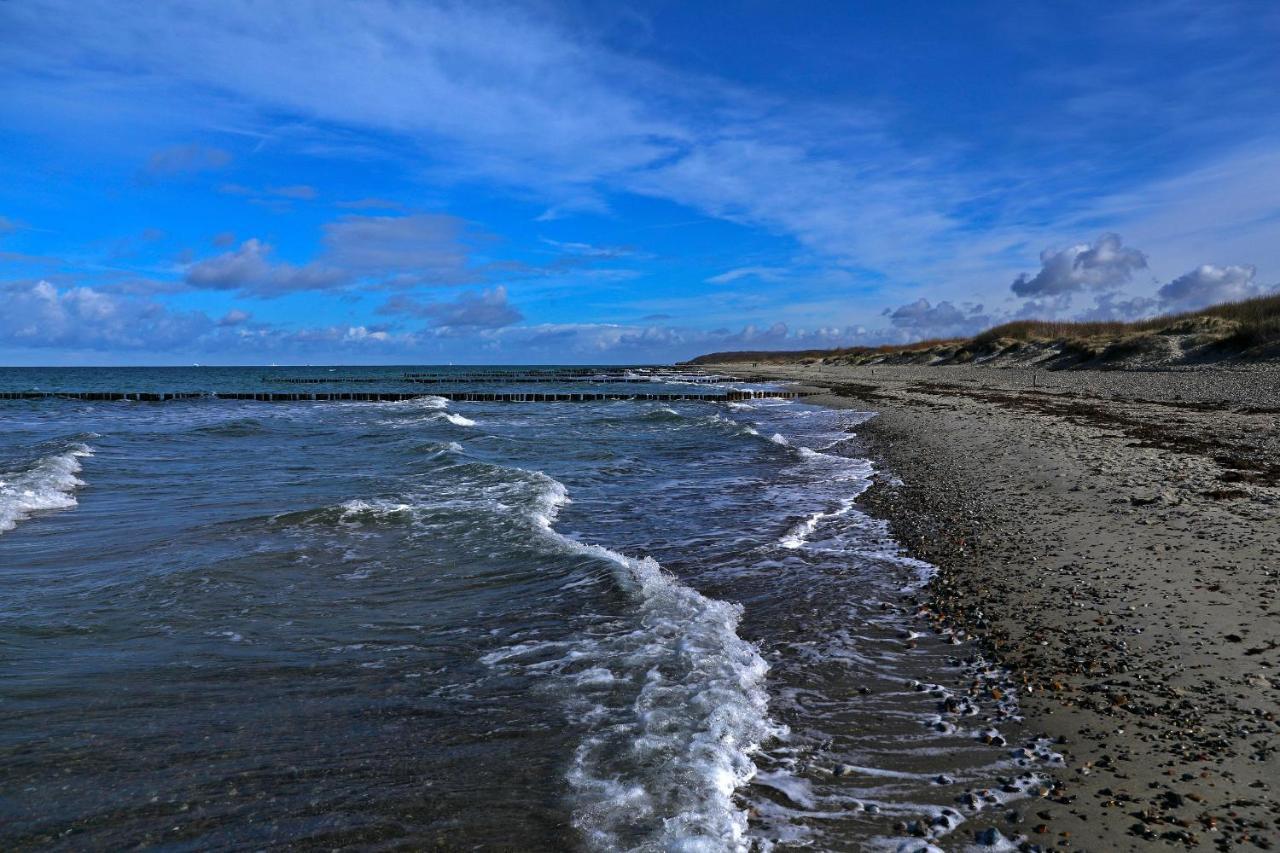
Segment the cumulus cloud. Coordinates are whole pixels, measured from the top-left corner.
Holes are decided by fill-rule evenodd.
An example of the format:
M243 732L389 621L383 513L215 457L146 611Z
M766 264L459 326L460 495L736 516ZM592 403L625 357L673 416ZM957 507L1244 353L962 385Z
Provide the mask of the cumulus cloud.
M958 307L951 302L944 300L934 304L922 297L913 302L891 309L886 309L884 313L895 328L910 332L916 336L963 335L972 334L991 324L991 317L983 312L983 305L968 304Z
M1250 265L1217 266L1210 264L1204 264L1162 286L1157 293L1163 308L1175 310L1190 310L1221 302L1244 300L1264 293L1264 287L1255 282L1256 268Z
M107 350L164 350L185 345L210 331L214 324L202 312L179 312L153 301L103 292L89 287L76 287L60 290L47 280L30 282L11 282L0 286L4 310L0 312L0 343L17 347Z
M301 267L271 260L272 246L255 239L243 241L240 247L230 252L192 264L186 269L185 281L193 287L218 290L234 290L249 295L271 298L293 292L331 289L349 284L352 276L347 270L313 263Z
M157 151L149 157L144 172L148 177L166 177L221 169L231 162L231 155L223 149L196 144L173 145Z
M465 223L455 217L436 214L420 214L409 216L345 216L323 226L322 251L312 262L300 266L272 259L273 246L253 237L233 250L192 264L186 269L185 280L192 287L238 291L244 294L268 298L294 292L342 289L358 283L381 287L407 287L425 284L438 285L463 284L477 280L478 272L471 268L468 250L464 243Z
M1147 267L1147 257L1139 250L1122 246L1121 236L1111 233L1103 233L1092 245L1081 243L1060 250L1046 249L1040 254L1041 268L1033 277L1025 273L1014 280L1010 288L1018 297L1037 298L1065 296L1085 290L1113 290L1129 282L1134 272Z
M479 293L463 293L451 301L431 302L423 303L406 296L394 296L378 309L379 313L392 315L401 314L431 319L436 327L448 329L493 329L512 325L524 319L522 313L509 303L506 287L499 286Z
M223 327L232 327L241 325L247 322L251 319L251 314L239 309L230 309L218 322L218 326Z
M1158 299L1142 296L1125 297L1116 293L1103 293L1096 296L1093 306L1076 315L1075 319L1087 321L1119 321L1126 322L1150 316L1155 313L1160 304Z

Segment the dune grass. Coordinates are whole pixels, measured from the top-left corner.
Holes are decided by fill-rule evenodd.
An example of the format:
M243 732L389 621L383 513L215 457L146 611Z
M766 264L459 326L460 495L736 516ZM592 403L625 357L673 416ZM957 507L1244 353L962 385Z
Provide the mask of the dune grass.
M1170 331L1203 317L1212 317L1238 324L1234 336L1259 344L1280 339L1280 293L1241 301L1223 303L1194 311L1165 315L1129 322L1085 322L1022 320L1003 324L984 331L972 339L973 344L982 345L1002 338L1027 341L1075 340L1106 337L1118 338L1136 333Z

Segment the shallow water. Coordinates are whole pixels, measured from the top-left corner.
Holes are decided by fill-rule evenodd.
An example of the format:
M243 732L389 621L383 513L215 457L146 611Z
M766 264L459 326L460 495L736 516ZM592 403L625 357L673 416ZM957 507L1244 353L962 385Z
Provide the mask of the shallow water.
M405 403L261 403L206 400L162 403L0 402L0 639L5 663L0 730L0 840L4 847L254 849L272 845L556 849L897 849L913 831L941 847L962 846L973 814L1020 795L1029 777L999 793L999 779L1028 773L1041 758L1015 756L989 732L994 720L1007 740L1018 737L1011 699L964 690L986 667L960 639L925 630L909 600L930 569L909 559L854 503L875 472L857 453L856 427L871 414L823 410L793 402L701 403L450 404L430 397ZM0 372L5 387L177 391L173 372ZM261 382L261 369L222 369L227 391Z

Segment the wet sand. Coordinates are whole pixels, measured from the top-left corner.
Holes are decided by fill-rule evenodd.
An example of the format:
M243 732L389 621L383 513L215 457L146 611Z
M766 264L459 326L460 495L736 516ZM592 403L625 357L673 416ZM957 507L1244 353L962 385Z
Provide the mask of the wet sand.
M1022 685L1020 699L1028 730L1052 738L1068 760L1056 774L1061 786L1005 833L1046 848L1079 850L1272 849L1280 844L1280 717L1280 370L1103 373L971 368L853 368L732 365L740 377L798 380L832 391L812 402L876 410L880 415L858 430L886 475L862 500L868 510L887 519L909 554L939 566L924 619L973 630Z

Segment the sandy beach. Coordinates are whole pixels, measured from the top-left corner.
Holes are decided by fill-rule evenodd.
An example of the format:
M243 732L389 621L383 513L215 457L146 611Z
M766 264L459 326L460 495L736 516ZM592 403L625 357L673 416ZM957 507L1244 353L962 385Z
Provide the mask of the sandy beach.
M829 390L812 401L879 412L858 431L882 469L881 481L862 500L868 511L887 519L908 553L940 568L919 619L968 629L1015 674L1028 729L1053 739L1068 759L1058 789L1004 833L1040 846L1084 850L1138 850L1167 845L1206 850L1273 848L1280 840L1278 737L1280 733L1280 604L1280 372L1263 364L1236 371L1135 372L1043 371L973 367L732 366L739 376L793 380Z

